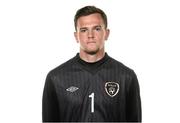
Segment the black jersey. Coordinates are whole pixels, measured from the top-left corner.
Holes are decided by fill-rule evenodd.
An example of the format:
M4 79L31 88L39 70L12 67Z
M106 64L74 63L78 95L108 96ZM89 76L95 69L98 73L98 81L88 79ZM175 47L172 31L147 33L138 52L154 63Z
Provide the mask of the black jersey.
M43 95L43 106L42 108L43 122L49 121L87 122L102 122L109 121L107 122L134 121L141 122L141 106L139 86L138 81L136 75L133 70L129 68L107 55L107 52L104 57L100 61L93 63L88 63L80 59L79 54L78 54L73 58L49 72L46 79Z

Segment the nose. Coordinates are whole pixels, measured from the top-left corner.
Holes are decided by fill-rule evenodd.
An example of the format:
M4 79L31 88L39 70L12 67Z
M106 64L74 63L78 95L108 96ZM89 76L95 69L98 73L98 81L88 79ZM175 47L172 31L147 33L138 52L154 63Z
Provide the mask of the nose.
M94 34L92 30L88 31L88 38L94 38Z

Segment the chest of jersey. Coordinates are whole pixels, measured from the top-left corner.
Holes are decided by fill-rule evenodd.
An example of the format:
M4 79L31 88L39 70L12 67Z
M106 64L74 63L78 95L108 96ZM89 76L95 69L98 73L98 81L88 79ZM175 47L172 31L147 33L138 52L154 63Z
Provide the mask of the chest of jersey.
M119 119L123 119L125 116L125 89L126 77L119 73L119 71L109 70L103 69L94 74L84 70L74 71L68 72L63 74L57 78L57 85L56 92L58 96L60 114L63 119L63 121L67 121L71 120L69 119L70 117L72 121L110 121L110 119L113 119L113 121L119 121Z

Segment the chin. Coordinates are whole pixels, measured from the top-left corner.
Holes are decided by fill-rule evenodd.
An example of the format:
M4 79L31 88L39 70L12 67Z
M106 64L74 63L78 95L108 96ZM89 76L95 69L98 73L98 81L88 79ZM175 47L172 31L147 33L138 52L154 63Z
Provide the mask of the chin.
M98 53L99 49L95 50L86 50L85 52L88 54L93 55Z

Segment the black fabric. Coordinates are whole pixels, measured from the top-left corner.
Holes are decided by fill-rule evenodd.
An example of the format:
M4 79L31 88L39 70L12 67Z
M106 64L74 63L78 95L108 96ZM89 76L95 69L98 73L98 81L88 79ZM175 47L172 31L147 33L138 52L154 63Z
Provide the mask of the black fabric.
M102 64L106 62L106 59L107 61L109 57L106 52L105 55L102 59L98 60L100 61L92 62L93 63L87 62L85 61L80 58L79 54L78 52L76 56L78 60L78 61L82 66L82 67L93 74L96 73L101 66Z
M112 58L106 53L104 57L99 61L93 64L89 64L81 60L78 53L76 56L65 63L50 71L47 76L44 89L43 96L42 118L43 122L61 121L62 122L109 122L124 122L128 121L135 122L141 122L141 105L139 85L135 72L121 63ZM115 96L111 97L106 91L105 86L108 82L113 82L119 85L119 91ZM92 98L88 97L94 92L94 112L91 111L92 107ZM71 92L67 90L74 87L78 89ZM109 85L113 87L113 84Z

